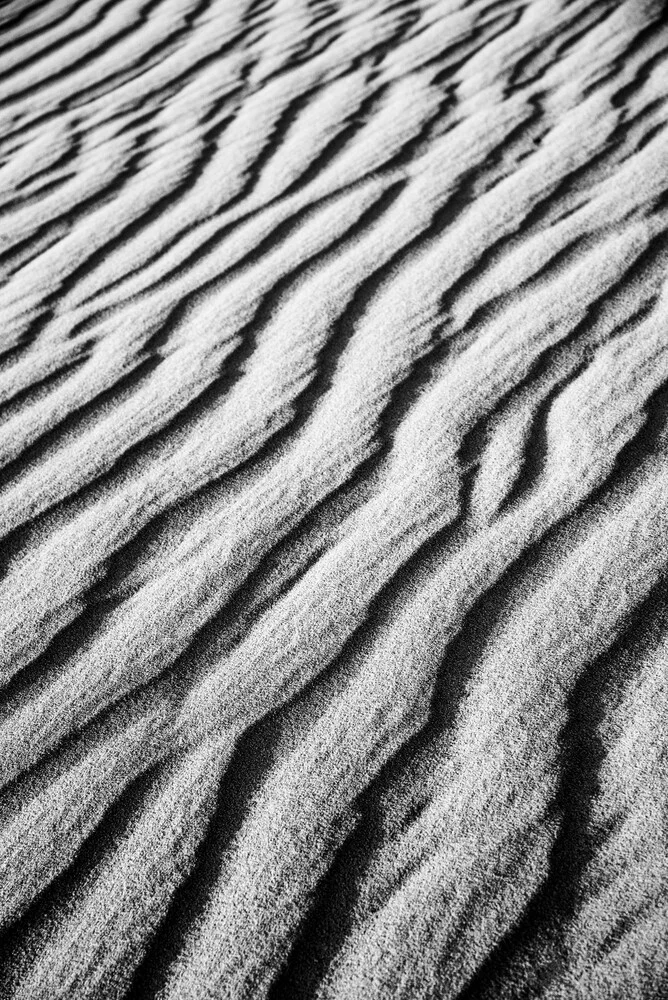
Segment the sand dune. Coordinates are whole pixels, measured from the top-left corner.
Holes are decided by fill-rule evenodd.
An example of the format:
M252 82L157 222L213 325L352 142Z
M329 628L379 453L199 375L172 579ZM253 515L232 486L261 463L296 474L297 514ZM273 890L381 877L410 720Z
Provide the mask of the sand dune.
M20 1000L280 1000L455 1000L666 1000L668 987L668 23L659 0L12 0L0 8L0 996Z

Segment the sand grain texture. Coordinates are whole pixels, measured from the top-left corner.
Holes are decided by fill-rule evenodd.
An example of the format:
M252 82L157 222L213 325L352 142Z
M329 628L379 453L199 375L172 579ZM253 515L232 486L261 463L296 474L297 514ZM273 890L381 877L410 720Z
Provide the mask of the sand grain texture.
M30 1000L668 1000L668 18L655 0L11 0L0 7L0 998Z

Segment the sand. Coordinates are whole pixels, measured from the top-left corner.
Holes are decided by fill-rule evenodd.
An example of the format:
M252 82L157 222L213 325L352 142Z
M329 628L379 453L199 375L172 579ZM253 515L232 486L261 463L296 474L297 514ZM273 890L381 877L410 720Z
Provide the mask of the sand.
M27 1000L667 1000L668 977L668 20L655 0L12 0L0 8L0 998Z

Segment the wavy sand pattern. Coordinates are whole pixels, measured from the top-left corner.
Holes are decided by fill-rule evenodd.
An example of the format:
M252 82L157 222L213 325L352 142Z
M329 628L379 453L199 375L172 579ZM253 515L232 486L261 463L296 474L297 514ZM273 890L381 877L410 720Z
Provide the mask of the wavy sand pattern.
M511 1000L661 1000L668 997L668 25L663 3L640 0L13 0L0 8L0 531L2 538L0 592L0 996L18 1000L306 1000Z

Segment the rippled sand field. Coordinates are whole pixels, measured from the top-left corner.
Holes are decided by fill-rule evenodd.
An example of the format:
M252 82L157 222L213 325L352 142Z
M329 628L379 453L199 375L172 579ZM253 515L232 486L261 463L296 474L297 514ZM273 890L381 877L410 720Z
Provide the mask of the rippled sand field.
M25 1000L666 1000L668 989L668 18L662 2L624 0L8 0L0 13L0 998Z

